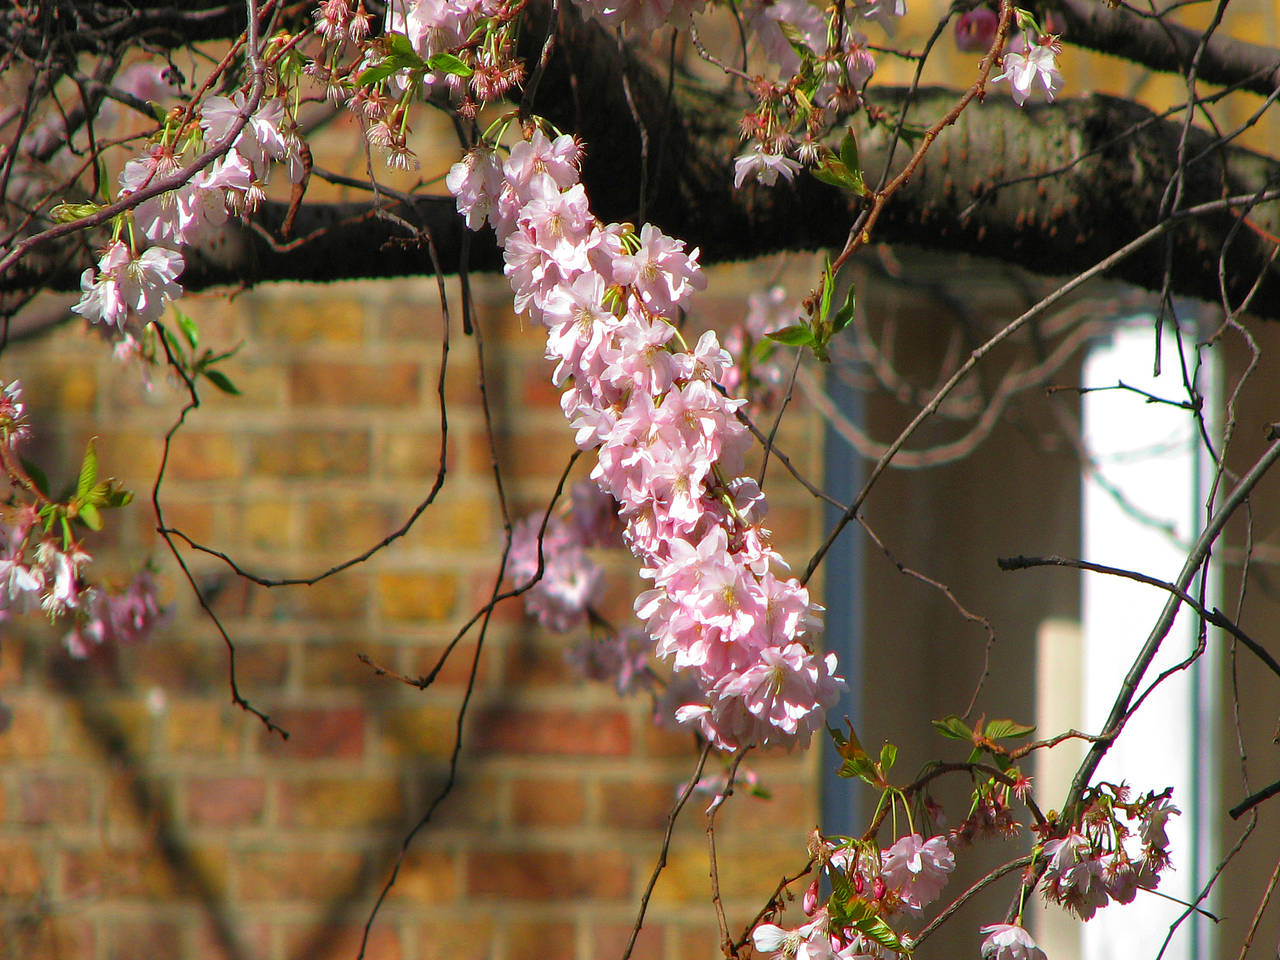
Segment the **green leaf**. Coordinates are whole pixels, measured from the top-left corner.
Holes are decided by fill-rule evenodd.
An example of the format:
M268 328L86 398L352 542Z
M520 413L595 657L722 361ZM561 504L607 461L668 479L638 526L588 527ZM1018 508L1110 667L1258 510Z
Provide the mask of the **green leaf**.
M386 79L402 68L388 60L362 70L355 80L358 86L367 87Z
M48 497L50 488L47 476L40 466L34 462L24 457L19 458L23 469L41 493Z
M74 222L87 217L97 212L99 206L91 202L75 203L64 203L58 204L51 208L48 215L50 220L55 223L65 223Z
M207 369L202 372L203 376L207 379L218 389L227 394L239 396L241 393L227 376L220 371L215 369Z
M840 147L840 158L843 164L851 174L856 174L860 176L861 171L858 146L851 130L847 130Z
M851 925L867 938L896 953L906 953L905 949L897 935L889 925L879 916L869 916L855 922Z
M60 522L63 538L63 551L69 550L74 539L69 521L65 513L59 513L58 518Z
M852 282L846 292L844 301L832 321L832 333L838 333L848 326L854 316L856 303L855 287Z
M972 730L956 715L950 715L940 720L931 720L933 725L944 737L971 742L973 737Z
M190 317L180 310L175 308L174 312L177 323L185 339L193 351L199 347L199 333L197 325Z
M446 52L441 52L430 57L426 62L428 68L435 72L441 72L466 78L471 76L474 72L473 68L456 56Z
M98 463L95 447L94 440L90 438L82 463L77 483L75 495L78 500L86 500L97 483Z
M997 719L987 722L984 733L986 737L993 740L1005 738L1024 738L1036 730L1036 726L1018 723L1010 719Z
M896 761L898 749L895 745L886 741L882 746L880 754L880 767L882 773L887 773L893 766Z
M824 327L828 318L834 287L834 279L829 255L824 254L823 285L815 326Z
M79 507L78 516L91 530L98 531L102 529L102 521L97 507L90 503L84 503Z
M416 51L413 48L412 43L406 34L395 32L389 32L384 34L384 38L389 42L391 53L399 57L417 57Z
M789 346L802 346L812 343L814 339L812 330L806 325L800 323L772 332L765 334L770 339Z
M99 503L100 506L108 508L117 508L125 506L133 500L134 496L132 492L126 489L116 486L116 481L110 481Z
M838 771L838 775L843 778L850 778L857 777L873 784L876 780L874 766L869 757L864 753L845 759Z

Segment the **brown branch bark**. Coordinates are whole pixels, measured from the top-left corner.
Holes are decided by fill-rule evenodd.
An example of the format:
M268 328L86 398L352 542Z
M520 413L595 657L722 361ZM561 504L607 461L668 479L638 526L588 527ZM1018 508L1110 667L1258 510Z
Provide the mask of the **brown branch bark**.
M1132 102L1099 96L1020 110L1002 96L988 96L942 132L923 164L887 206L876 227L875 240L967 252L977 251L1051 275L1071 274L1096 262L1157 223L1163 190L1176 168L1181 118L1161 119ZM666 76L639 56L621 57L614 38L562 11L558 45L548 64L532 109L585 139L588 151L582 176L598 216L607 220L634 219L640 206L641 146L634 115L648 129L647 218L701 250L704 262L740 259L773 252L843 246L855 212L843 194L807 176L772 188L732 189L736 116L743 105L679 80L670 98ZM370 214L368 205L303 205L289 243L275 242L286 207L268 204L257 218L265 231L233 231L212 250L197 251L183 280L188 289L286 279L316 281L422 273L423 263L404 227ZM1280 211L1275 203L1243 213L1223 212L1185 222L1172 231L1174 293L1220 301L1219 258L1225 248L1226 295L1233 305L1262 277L1252 308L1263 315L1280 316L1280 269L1269 262L1280 227ZM1207 131L1191 131L1184 208L1227 195L1249 195L1280 179L1280 162L1236 147L1217 147ZM0 291L18 291L40 285L74 291L88 258L75 241L38 251L0 280ZM446 271L457 268L462 233L449 198L423 198L389 207L390 212L432 232ZM1155 245L1120 262L1110 275L1159 291L1166 263ZM869 182L877 182L889 132L883 125L858 131ZM917 94L911 120L926 125L945 113L956 94L928 89ZM501 261L485 236L472 244L470 263L474 269L494 268ZM901 91L871 88L877 103L891 109L901 100ZM534 42L544 34L535 23L526 33ZM1253 229L1238 229L1242 215Z

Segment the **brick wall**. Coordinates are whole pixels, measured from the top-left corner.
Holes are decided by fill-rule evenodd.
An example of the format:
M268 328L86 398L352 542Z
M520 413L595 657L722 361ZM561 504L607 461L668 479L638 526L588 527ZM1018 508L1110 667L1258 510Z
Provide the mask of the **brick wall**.
M450 284L454 323L443 390L448 408L447 484L407 535L363 564L316 585L266 589L244 582L217 558L186 552L192 571L233 640L240 693L291 733L287 743L230 702L227 651L156 536L148 493L181 396L162 382L150 393L76 322L42 340L5 351L2 375L23 378L37 423L36 457L69 477L89 436L98 436L103 470L139 493L135 505L109 516L93 569L123 577L148 552L157 561L174 619L152 642L98 662L70 661L55 634L37 624L0 642L0 697L15 715L0 745L0 956L82 960L354 958L361 927L410 830L443 784L471 664L477 668L456 788L414 840L373 930L368 956L382 960L620 957L677 788L694 767L692 739L654 728L647 702L575 680L563 664L564 640L527 623L515 601L497 608L478 659L473 631L426 692L378 675L356 655L410 677L425 673L491 590L502 534L478 385L477 343L457 331L458 289ZM177 440L161 495L168 522L264 577L310 576L371 546L402 524L431 487L438 467L442 319L433 281L275 288L184 301L211 347L245 346L226 368L244 395L229 399L209 389ZM572 449L536 331L519 329L501 277L475 280L497 459L514 512L544 506ZM813 757L767 757L756 764L774 799L735 798L720 818L721 884L731 922L739 931L781 875L803 863L805 833L817 823ZM716 954L701 803L695 798L680 825L635 956L689 958ZM818 534L817 510L775 470L771 497L785 552L798 558ZM821 453L811 419L800 412L783 432L783 448L812 469ZM629 558L617 556L610 605L624 623L635 583ZM705 297L703 312L724 322L740 309L735 298ZM711 284L762 283L745 266Z

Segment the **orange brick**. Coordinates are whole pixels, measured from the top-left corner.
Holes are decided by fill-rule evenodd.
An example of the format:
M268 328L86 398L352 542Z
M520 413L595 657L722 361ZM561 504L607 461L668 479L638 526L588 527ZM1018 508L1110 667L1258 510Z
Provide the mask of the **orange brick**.
M300 851L257 851L238 854L235 858L239 892L242 900L272 902L298 900L323 901L344 901L364 888L361 878L364 855L352 852L304 850Z
M496 954L493 926L489 920L450 920L446 922L427 923L416 926L415 933L421 960L488 960Z
M235 435L222 432L194 431L184 428L174 436L171 443L166 475L177 481L226 481L238 479L244 475L243 458Z
M363 755L366 722L364 708L357 706L327 708L290 708L272 712L272 720L290 733L289 740L285 741L278 735L263 729L259 730L259 743L267 755L279 758L306 759L354 759Z
M484 751L530 754L613 756L625 755L630 751L631 737L628 717L620 711L610 710L583 711L522 709L502 707L486 709L476 719L475 750Z
M155 849L129 849L104 845L87 850L65 850L61 855L63 886L66 896L71 898L118 899L170 899L186 896L204 887L221 888L225 882L225 851L215 848L184 848L181 854L184 862L176 869Z
M369 434L366 430L336 429L332 430L308 430L276 431L255 435L251 443L251 455L256 473L277 478L306 478L329 479L365 476L369 472L371 443Z
M495 896L519 900L609 900L629 897L631 890L631 863L626 855L616 850L586 853L554 851L477 851L469 854L467 870L469 893L482 896Z
M506 947L505 956L510 960L568 960L576 955L576 937L573 925L567 922L514 922L506 930Z
M406 407L416 405L419 399L421 374L418 364L401 362L384 364L311 362L293 365L289 375L290 401L296 407L339 406L345 409L371 406L384 407Z
M254 825L262 823L265 804L265 784L259 777L210 777L189 779L186 784L186 809L189 822L197 826L217 826L221 827Z
M632 936L633 925L596 925L592 932L593 949L591 955L596 960L615 960L622 956ZM638 933L631 955L632 960L663 960L667 955L664 949L666 930L660 924L647 923Z
M166 524L198 542L216 547L212 542L216 536L225 535L225 529L218 530L215 523L216 506L205 499L194 502L181 500L177 496L167 495L163 501L164 517ZM154 513L149 509L135 510L139 538L147 542L154 540L156 524Z
M0 889L6 899L34 896L40 891L44 881L44 872L36 852L33 846L21 840L0 839Z
M180 941L178 927L171 923L122 919L111 919L106 924L107 956L114 960L144 960L169 955Z
M575 450L572 431L566 426L562 428L533 427L518 429L500 438L496 446L499 462L507 474L517 469L522 477L550 479L560 477ZM481 431L469 437L467 467L477 473L490 473L492 459L488 439Z
M15 792L18 809L18 822L24 825L61 825L84 826L90 822L92 800L89 781L82 776L62 777L38 774L22 778Z
M409 901L414 903L440 905L456 900L459 894L456 873L457 862L454 855L427 849L413 849L406 855L389 896L392 900Z
M371 828L401 823L406 815L404 788L398 780L387 778L309 778L304 780L280 782L277 787L279 822L282 826L322 830Z
M0 687L12 687L21 683L24 671L24 655L32 645L25 637L16 634L6 635L0 643Z
M0 943L13 952L3 955L26 960L59 960L95 956L94 938L92 921L64 916L49 915L41 906L35 906L29 915L18 914L0 919Z
M0 736L0 760L41 757L48 753L50 741L49 721L43 706L37 703L11 702L5 704L11 712L11 723Z
M446 573L388 573L380 573L377 578L377 587L380 609L385 617L395 620L437 621L446 619L453 615L456 607L458 590L457 579L454 575Z
M602 799L601 820L608 827L654 831L664 829L677 798L678 785L670 783L642 781L606 782L601 785ZM678 825L696 824L698 818L695 813L697 797L695 796L682 812Z
M512 785L512 820L518 826L567 826L581 823L585 818L585 800L583 784L576 781L554 780L517 780Z
M364 925L348 925L336 926L323 920L315 923L296 923L282 924L285 957L305 957L314 960L349 960L359 955L364 936ZM404 956L398 931L388 923L378 920L370 930L363 955L372 960L400 960Z

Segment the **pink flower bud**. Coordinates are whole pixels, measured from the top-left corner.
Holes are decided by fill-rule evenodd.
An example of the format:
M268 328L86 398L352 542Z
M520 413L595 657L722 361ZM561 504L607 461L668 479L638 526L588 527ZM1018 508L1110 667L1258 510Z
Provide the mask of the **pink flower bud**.
M853 879L853 886L855 893L860 896L864 893L865 887L865 882L861 874L855 873Z
M989 50L995 35L998 24L998 16L989 7L979 6L961 15L957 20L955 26L955 40L958 49L965 52L979 52L984 53Z
M877 901L882 900L886 892L886 885L883 879L878 877L874 880L873 887L873 899Z
M809 916L813 916L817 909L818 901L819 881L815 878L805 891L802 903L805 914Z

